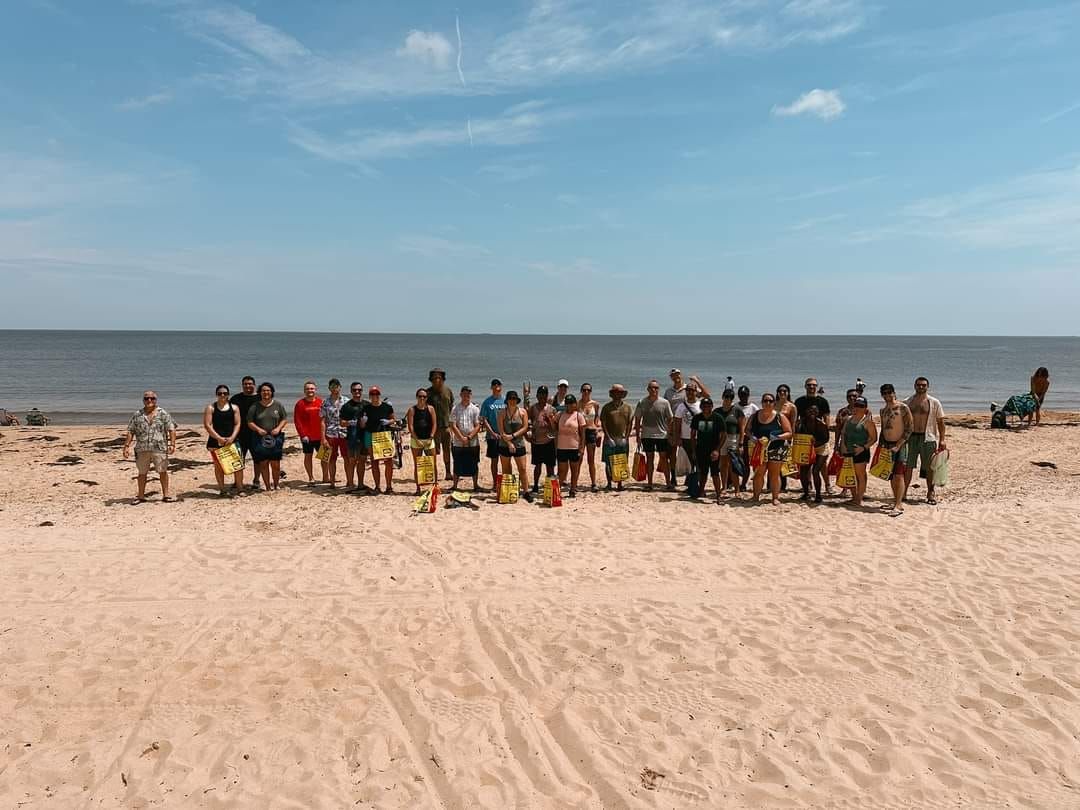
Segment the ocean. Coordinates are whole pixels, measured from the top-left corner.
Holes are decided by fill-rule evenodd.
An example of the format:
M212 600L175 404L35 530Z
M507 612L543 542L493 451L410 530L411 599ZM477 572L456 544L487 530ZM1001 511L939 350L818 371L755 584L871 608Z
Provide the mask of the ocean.
M531 379L533 387L567 377L575 394L583 381L593 383L595 398L606 402L609 385L617 381L629 387L631 402L643 396L647 379L655 376L665 386L672 366L699 377L719 394L726 376L751 387L755 401L762 391L786 382L797 397L807 376L816 376L830 402L842 403L845 390L861 376L876 407L878 385L890 381L906 396L918 374L927 376L947 412L989 412L989 404L1028 390L1030 375L1037 366L1048 366L1052 383L1046 407L1055 410L1080 410L1080 338L1040 337L727 336L457 335L260 332L181 332L0 330L0 406L22 415L34 405L49 415L54 424L122 424L140 405L144 388L157 390L160 404L185 424L197 423L217 384L225 383L236 393L245 374L275 383L278 397L290 410L308 377L317 381L321 396L330 377L378 386L404 412L433 366L445 368L452 389L470 384L478 401L488 394L491 377L500 377L508 391Z

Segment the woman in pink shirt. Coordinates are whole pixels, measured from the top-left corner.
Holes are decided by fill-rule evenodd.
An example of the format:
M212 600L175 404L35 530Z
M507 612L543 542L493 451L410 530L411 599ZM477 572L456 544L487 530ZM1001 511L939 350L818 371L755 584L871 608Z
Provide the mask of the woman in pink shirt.
M560 487L565 486L567 469L569 468L571 477L568 497L576 497L577 485L580 471L582 451L585 445L586 420L579 410L579 404L576 397L569 395L565 398L565 412L561 413L558 419L556 456L558 464L558 475Z

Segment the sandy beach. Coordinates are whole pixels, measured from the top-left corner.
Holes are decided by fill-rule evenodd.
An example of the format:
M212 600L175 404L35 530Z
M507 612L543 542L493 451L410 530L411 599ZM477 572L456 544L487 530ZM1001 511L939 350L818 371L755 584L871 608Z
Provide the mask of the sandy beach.
M2 429L0 444L0 807L381 807L421 808L1080 807L1080 422L1053 413L1035 430L989 431L984 417L950 418L951 481L936 508L914 502L898 520L879 513L888 485L871 479L868 509L855 512L833 499L820 506L691 503L666 493L588 494L554 510L523 503L411 515L412 496L373 498L302 487L301 455L287 455L284 491L220 500L202 438L182 428L175 502L134 505L134 463L120 460L120 427Z

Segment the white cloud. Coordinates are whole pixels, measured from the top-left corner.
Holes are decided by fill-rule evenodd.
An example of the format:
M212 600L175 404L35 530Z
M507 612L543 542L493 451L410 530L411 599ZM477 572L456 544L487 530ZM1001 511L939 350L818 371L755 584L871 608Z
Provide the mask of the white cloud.
M413 30L401 47L382 52L313 53L295 38L250 13L231 6L184 11L178 15L190 33L216 45L235 60L226 69L203 74L200 79L231 94L275 96L300 105L341 104L362 100L450 94L506 92L544 86L567 78L638 73L699 56L710 49L775 49L802 42L818 43L838 39L864 27L867 14L861 0L621 0L600 6L585 0L533 0L523 21L476 44L467 87L463 74L429 68L448 66L453 53L460 64L461 54L442 34Z
M0 210L27 210L46 209L86 202L101 204L128 203L134 201L146 190L142 179L130 173L100 169L70 160L22 154L0 153Z
M812 89L787 106L774 106L772 111L775 116L786 117L805 115L813 115L825 121L831 121L842 115L846 107L837 90Z
M194 32L234 55L252 55L273 64L283 65L309 55L308 49L293 37L270 25L258 20L254 14L232 6L189 9L180 16Z
M407 36L404 45L396 52L400 55L416 59L440 69L448 67L450 58L453 53L453 49L449 41L442 34L435 32L426 32L418 30L412 30Z
M136 97L130 98L118 104L117 109L126 111L137 110L168 103L173 99L173 95L171 91L163 91L140 97Z
M508 146L538 141L545 127L571 120L579 115L574 109L551 107L544 101L530 101L508 107L499 117L472 120L468 129L459 122L431 125L410 130L351 130L337 137L327 137L309 128L295 125L289 135L290 142L317 156L338 162L352 164L387 158L401 158L421 151L467 145Z

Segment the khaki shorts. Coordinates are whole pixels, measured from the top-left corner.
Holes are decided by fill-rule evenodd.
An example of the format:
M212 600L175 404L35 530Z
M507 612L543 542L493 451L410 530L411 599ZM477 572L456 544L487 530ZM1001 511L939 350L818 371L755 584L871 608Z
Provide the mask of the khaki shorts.
M136 451L135 458L138 474L142 476L147 475L151 468L158 474L167 473L167 454L162 452L150 451Z
M413 450L428 451L434 449L434 438L425 439L421 439L413 437L410 437L410 448Z

